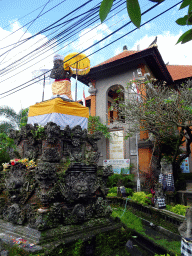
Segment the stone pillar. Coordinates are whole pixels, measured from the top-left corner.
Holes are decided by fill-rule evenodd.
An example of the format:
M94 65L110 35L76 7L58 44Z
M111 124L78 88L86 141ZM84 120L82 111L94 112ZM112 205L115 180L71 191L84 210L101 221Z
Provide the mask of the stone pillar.
M97 82L93 81L90 83L89 84L90 87L88 91L91 95L91 116L96 116L96 91L97 91L95 87L96 83Z

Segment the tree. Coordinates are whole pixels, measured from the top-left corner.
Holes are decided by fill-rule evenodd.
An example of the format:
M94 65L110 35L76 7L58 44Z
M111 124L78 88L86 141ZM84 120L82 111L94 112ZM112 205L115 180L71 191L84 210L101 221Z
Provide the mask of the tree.
M137 28L140 28L141 22L141 11L140 6L138 0L126 0L127 5L127 9L129 17L133 23ZM180 7L180 9L182 9L188 6L188 12L184 17L180 18L176 21L177 24L182 26L187 25L187 26L192 25L192 0L183 0L183 2ZM103 0L101 3L100 9L99 13L101 22L103 22L106 18L112 7L113 3L114 0ZM183 44L191 40L192 40L192 29L190 29L184 33L178 40L177 43L181 43ZM166 1L164 0L150 0L148 1L159 3Z
M11 108L7 106L2 106L4 107L0 107L0 116L4 118L5 120L0 121L0 133L4 133L8 134L9 130L12 129L16 129L20 128L26 124L27 124L28 112L29 109L28 108L20 110L21 111L17 114L14 109Z
M96 133L100 132L104 137L109 139L110 138L110 134L109 129L106 125L102 124L99 120L99 116L89 116L88 123L88 133L92 134L96 134Z
M144 81L137 84L140 92L139 97L135 91L134 86L130 84L128 89L131 90L132 97L124 101L118 99L119 104L114 105L122 116L123 114L127 125L127 136L130 136L141 130L150 132L154 137L154 143L153 156L157 156L160 161L163 156L167 158L172 163L174 180L176 182L180 173L180 166L183 160L191 154L190 146L192 142L192 108L191 104L192 100L192 83L189 81L185 84L176 87L166 86L165 82L163 83L152 81Z
M8 152L10 148L11 148L15 149L14 140L9 138L5 133L0 133L0 172L2 168L2 164L6 162L9 162L10 159L9 154Z

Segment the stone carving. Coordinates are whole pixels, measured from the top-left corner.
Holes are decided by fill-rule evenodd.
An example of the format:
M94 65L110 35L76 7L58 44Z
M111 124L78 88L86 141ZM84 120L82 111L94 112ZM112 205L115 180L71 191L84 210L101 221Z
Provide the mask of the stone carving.
M187 209L186 212L185 216L186 218L183 223L182 223L178 229L179 232L182 237L185 238L192 239L192 207L191 207Z
M3 170L3 175L0 176L0 183L5 185L1 186L0 197L0 218L18 225L27 224L29 227L41 230L57 227L58 225L69 225L83 222L95 218L107 217L111 214L111 209L108 205L106 198L107 191L106 186L107 178L113 173L110 167L100 167L98 168L96 164L99 158L99 152L97 152L97 142L100 138L100 134L92 135L89 134L78 125L72 129L68 125L62 132L56 124L49 122L44 128L42 137L37 136L38 126L27 125L19 132L11 131L11 136L17 143L23 156L28 156L36 162L34 166L29 168L23 163L15 161L13 165L8 165L8 168Z
M57 142L60 137L60 127L56 124L52 122L48 122L45 126L44 129L45 127L46 140L47 138L48 143L49 143L53 144Z

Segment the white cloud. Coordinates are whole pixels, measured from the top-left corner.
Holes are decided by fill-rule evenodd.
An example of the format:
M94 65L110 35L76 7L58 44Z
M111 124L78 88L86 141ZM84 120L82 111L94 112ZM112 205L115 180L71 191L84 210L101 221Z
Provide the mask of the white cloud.
M112 32L105 23L103 23L96 27L97 28L89 27L88 29L84 29L79 35L79 36L78 40L74 43L73 42L73 47L79 51L81 51L89 47L91 48L84 52L87 55L91 54L94 50L95 47L92 47L91 46L104 38L106 36ZM107 43L107 40L102 41L104 42L99 43L99 47L101 47ZM96 26L95 24L94 27Z
M11 31L7 31L0 28L1 38L5 38L5 39L1 41L0 52L0 94L12 89L32 79L32 72L36 70L42 69L51 69L53 65L53 58L54 52L48 45L48 52L41 54L43 48L40 48L41 45L48 42L48 38L42 35L39 35L27 41L23 44L13 49L13 46L8 45L16 43L21 39L22 40L32 36L28 31L23 35L25 29L20 30L10 36L6 38L5 37L20 28L22 26L17 22L12 25ZM2 99L0 99L0 105L7 105L13 108L18 112L21 108L25 108L36 103L42 101L43 82L31 85L27 88L20 91ZM50 98L51 94L51 87L50 83L46 82L45 91L45 99ZM12 64L25 56L27 55L21 62L18 62L13 65ZM28 54L33 51L35 52L31 55ZM11 50L8 54L4 52ZM0 95L0 98L5 95ZM33 60L29 57L32 56ZM36 49L39 47L38 51Z
M170 65L192 65L192 53L191 48L192 42L189 42L185 44L177 44L176 46L176 41L177 43L179 37L181 36L182 32L176 35L172 34L168 31L160 35L157 35L157 41L158 49L165 63L169 62ZM137 49L137 45L140 45L140 50L146 49L152 43L155 38L155 36L150 36L146 35L146 36L137 41L134 45L132 49L132 50L136 50Z
M121 47L122 48L119 47L115 49L114 52L114 56L120 54L121 53L123 48Z

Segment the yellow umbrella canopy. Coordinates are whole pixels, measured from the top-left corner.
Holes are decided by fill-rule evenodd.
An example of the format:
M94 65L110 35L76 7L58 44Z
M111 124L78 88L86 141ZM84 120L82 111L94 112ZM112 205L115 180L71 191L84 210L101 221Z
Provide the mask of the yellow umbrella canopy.
M63 63L64 70L69 70L69 69L74 73L72 74L81 75L85 75L89 73L90 71L90 61L85 54L82 53L80 54L76 52L72 53L71 53L65 56L64 61L63 59L64 65Z

